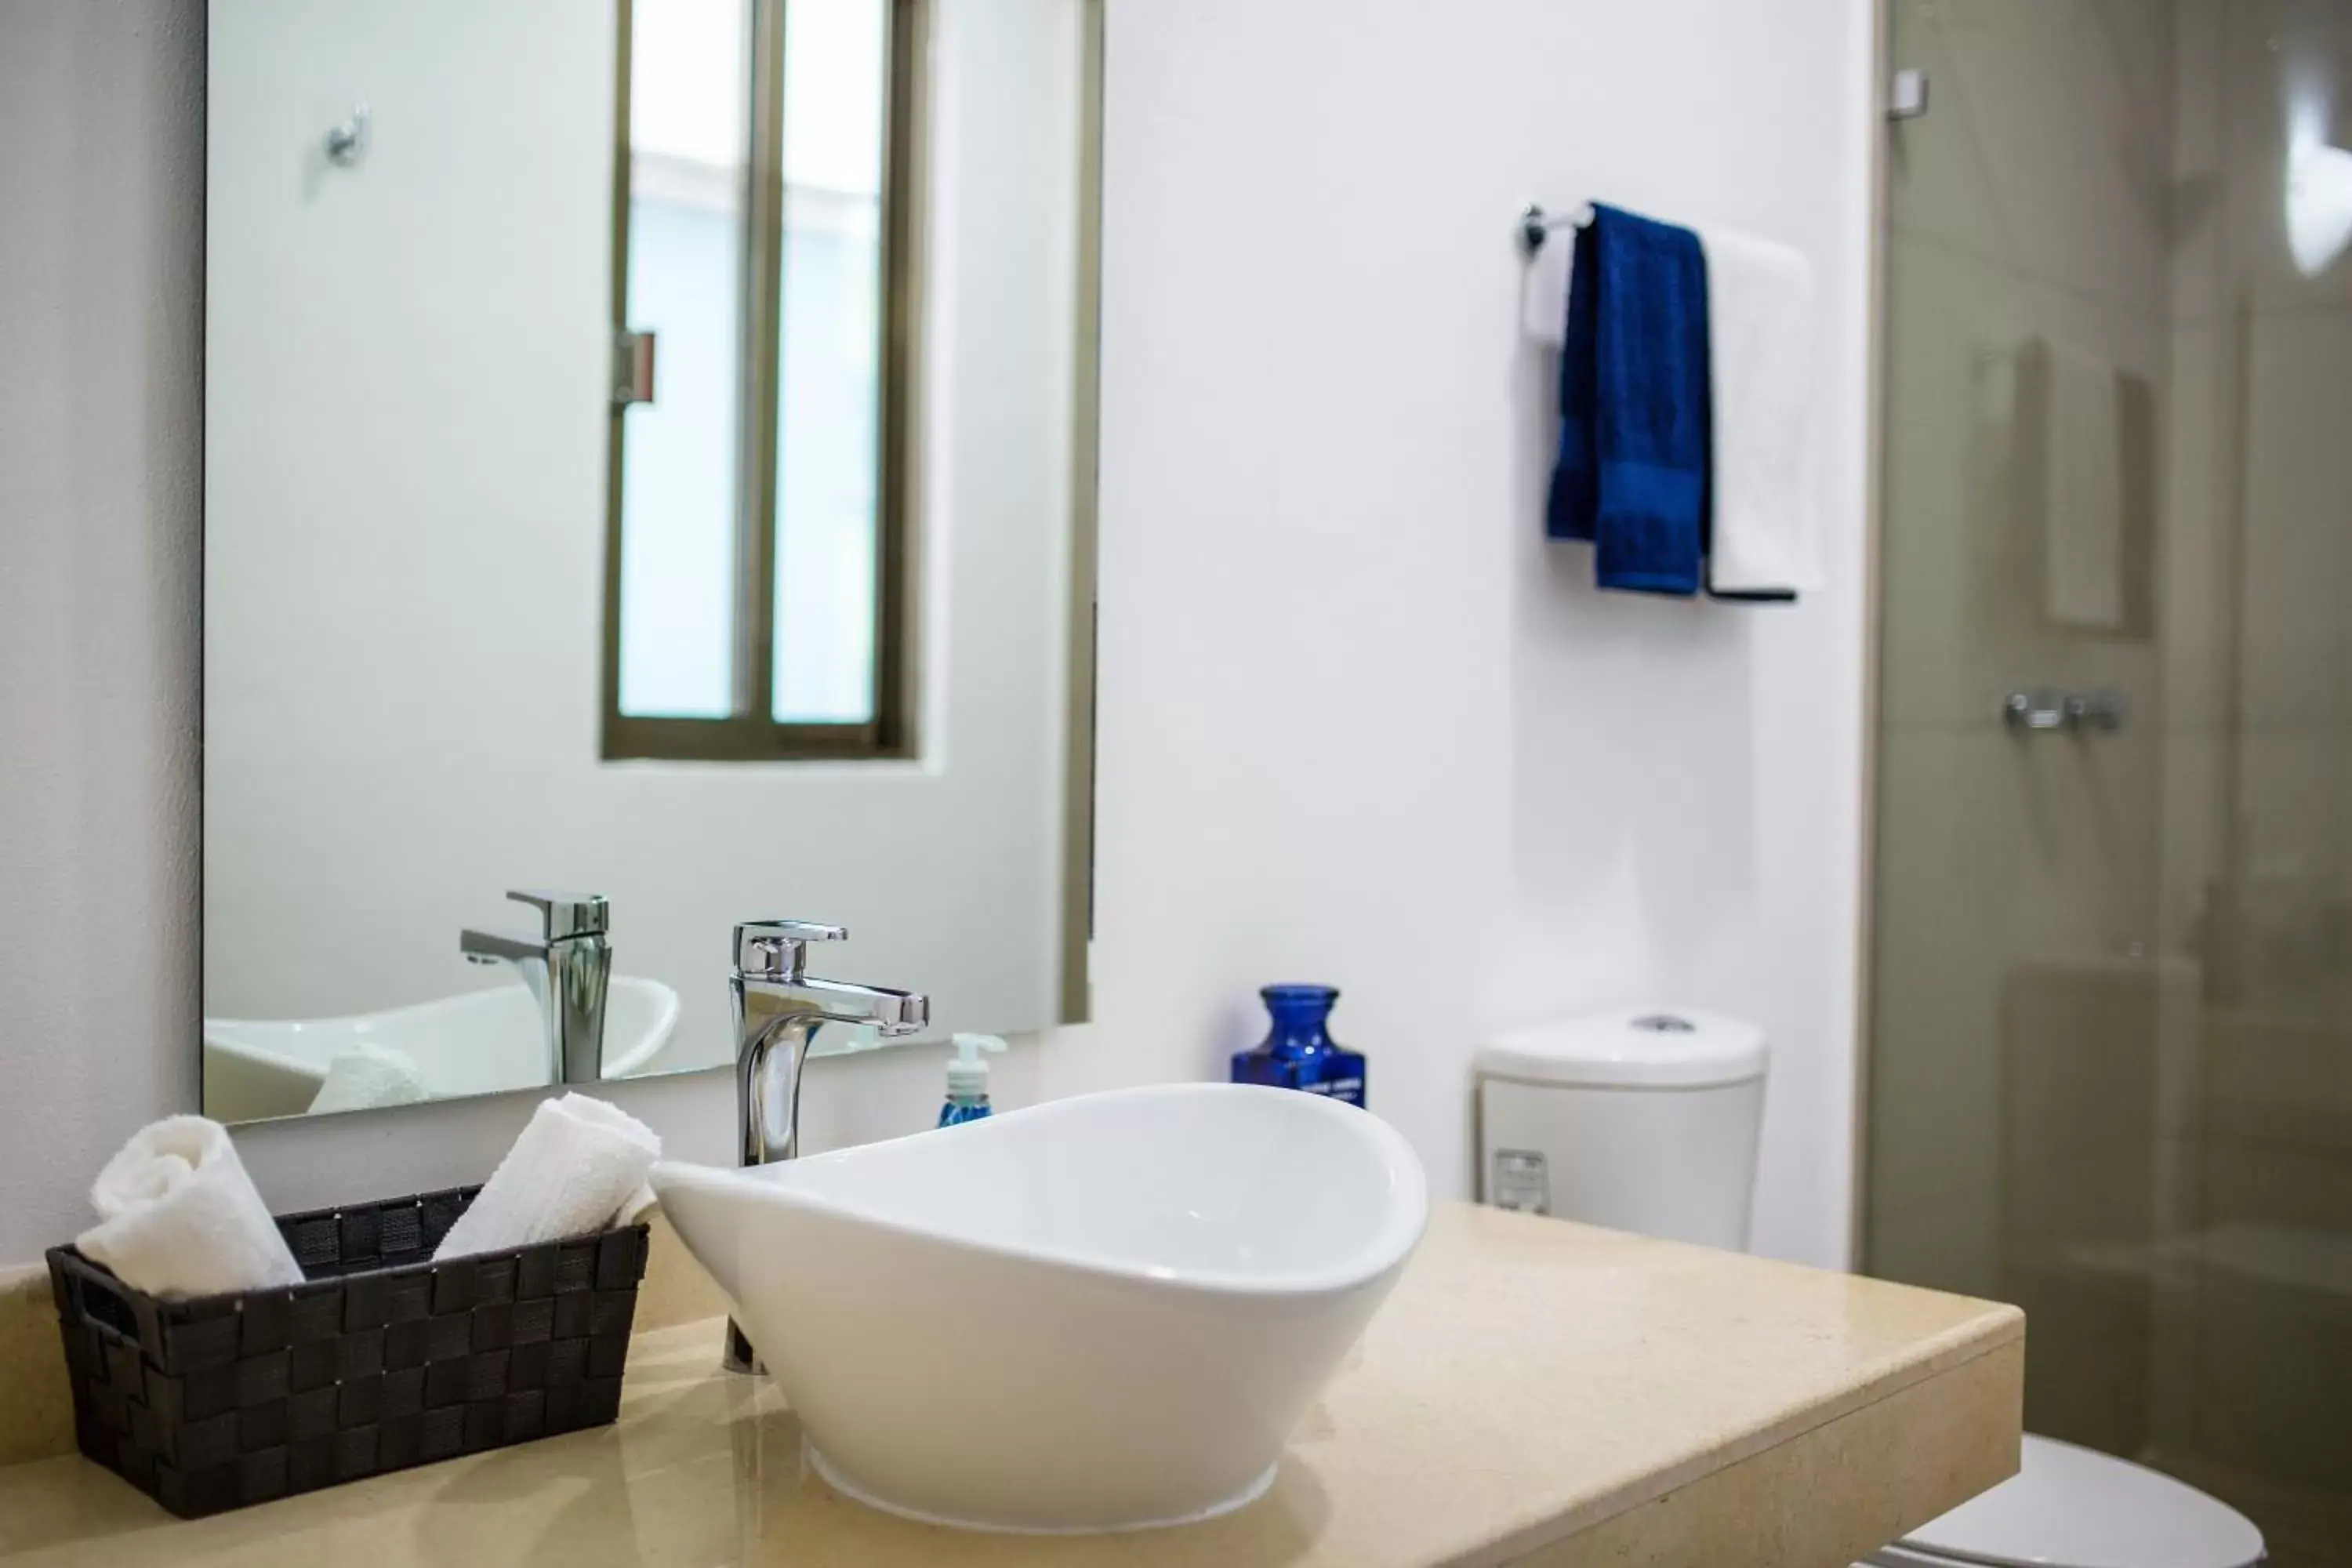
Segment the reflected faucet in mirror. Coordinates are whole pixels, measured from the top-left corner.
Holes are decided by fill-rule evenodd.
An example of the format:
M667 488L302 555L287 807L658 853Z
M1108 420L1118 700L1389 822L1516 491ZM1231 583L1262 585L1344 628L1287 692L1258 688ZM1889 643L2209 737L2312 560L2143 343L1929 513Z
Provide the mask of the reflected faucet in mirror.
M736 1034L740 1163L747 1167L791 1159L798 1153L797 1125L802 1074L813 1038L827 1024L871 1027L885 1038L915 1034L929 1026L929 999L921 994L812 977L804 973L808 943L846 940L843 927L791 920L777 920L736 925L730 989ZM730 1371L757 1372L756 1357L740 1330L730 1318L723 1363Z
M546 1040L550 1083L595 1082L602 1077L603 1036L611 964L608 900L598 894L526 889L508 891L508 899L536 908L541 917L540 934L467 929L460 931L459 952L469 963L486 965L503 963L512 965L537 1005Z

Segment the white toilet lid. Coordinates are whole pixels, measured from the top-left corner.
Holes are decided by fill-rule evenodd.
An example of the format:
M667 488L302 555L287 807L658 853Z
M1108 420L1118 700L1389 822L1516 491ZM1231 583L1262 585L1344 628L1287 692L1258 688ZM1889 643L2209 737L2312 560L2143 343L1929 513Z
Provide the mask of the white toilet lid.
M1478 1049L1473 1062L1477 1075L1579 1088L1705 1088L1748 1082L1766 1075L1769 1051L1762 1031L1754 1025L1694 1008L1633 1007L1591 1016L1568 1019L1506 1031Z
M2263 1539L2251 1521L2216 1499L2144 1467L2074 1445L2026 1435L2020 1474L1905 1537L1902 1545L1948 1562L2010 1568L2247 1568L2262 1560Z

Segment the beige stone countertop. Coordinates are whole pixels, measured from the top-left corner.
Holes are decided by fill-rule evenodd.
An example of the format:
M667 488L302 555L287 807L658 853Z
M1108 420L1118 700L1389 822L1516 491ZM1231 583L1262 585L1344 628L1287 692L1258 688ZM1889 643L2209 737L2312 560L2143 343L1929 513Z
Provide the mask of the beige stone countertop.
M883 1564L1378 1565L1489 1563L1842 1565L2014 1472L2020 1431L2024 1320L2010 1307L1467 1205L1443 1205L1396 1290L1293 1440L1270 1494L1238 1513L1201 1524L1131 1535L1053 1538L975 1535L905 1522L840 1498L803 1467L800 1426L769 1384L718 1371L718 1320L640 1333L617 1426L464 1458L194 1521L177 1521L111 1474L71 1456L0 1468L0 1563L32 1565L250 1564Z

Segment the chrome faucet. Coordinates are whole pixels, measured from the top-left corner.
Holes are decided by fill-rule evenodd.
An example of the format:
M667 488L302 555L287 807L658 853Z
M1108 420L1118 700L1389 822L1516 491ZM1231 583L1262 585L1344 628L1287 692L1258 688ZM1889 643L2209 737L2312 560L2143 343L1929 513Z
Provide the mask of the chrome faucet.
M509 963L518 972L540 1011L546 1043L551 1083L594 1082L602 1077L603 1031L612 955L607 936L609 904L602 895L543 890L510 890L506 897L539 910L541 930L538 936L501 931L461 930L460 954L475 964Z
M811 942L846 940L842 927L789 920L741 923L734 929L734 964L730 990L735 1027L740 1160L744 1167L787 1160L796 1156L801 1078L810 1046L826 1024L873 1027L885 1037L917 1033L929 1025L929 998L919 994L815 978L805 973L806 947ZM724 1363L730 1371L759 1371L754 1352L738 1326L730 1319Z

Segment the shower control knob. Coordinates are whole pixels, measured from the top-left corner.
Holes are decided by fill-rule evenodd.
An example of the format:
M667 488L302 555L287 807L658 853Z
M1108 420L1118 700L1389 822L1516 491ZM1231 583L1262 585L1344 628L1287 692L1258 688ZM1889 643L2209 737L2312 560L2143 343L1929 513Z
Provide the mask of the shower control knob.
M2069 729L2113 731L2122 728L2126 711L2126 700L2121 692L2112 689L2102 689L2091 691L2069 694L2064 701Z
M2080 733L2095 731L2114 731L2122 729L2127 711L2126 700L2119 690L2105 688L2082 692L2070 692L2049 687L2014 689L2004 696L2000 711L2011 731L2022 734L2058 731Z
M2003 720L2013 731L2032 732L2059 730L2068 725L2066 694L2053 689L2038 687L2013 689L2005 696L2001 708Z

